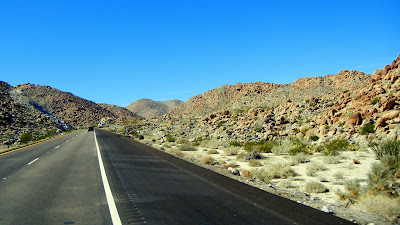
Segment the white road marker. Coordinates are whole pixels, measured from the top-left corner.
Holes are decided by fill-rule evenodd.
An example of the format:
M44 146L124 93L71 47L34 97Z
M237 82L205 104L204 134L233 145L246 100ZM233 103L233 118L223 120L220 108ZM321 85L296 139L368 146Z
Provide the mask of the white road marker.
M94 133L95 143L96 145L98 158L100 169L102 179L108 204L113 225L122 225L122 223L116 206L107 177L105 171L100 151L99 146L97 140L95 130Z
M37 158L28 163L28 165L30 165L39 159L40 158Z
M54 148L56 149L60 147L61 146L59 145Z

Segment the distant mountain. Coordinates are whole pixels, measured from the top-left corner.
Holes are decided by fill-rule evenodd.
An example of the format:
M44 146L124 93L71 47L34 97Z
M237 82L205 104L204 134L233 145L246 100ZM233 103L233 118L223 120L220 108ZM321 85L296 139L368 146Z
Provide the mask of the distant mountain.
M52 87L29 84L16 85L16 88L24 93L40 105L49 112L58 118L60 118L72 126L85 126L97 124L100 121L106 121L109 123L115 123L120 122L124 119L140 119L137 115L125 113L123 118L118 115L120 110L116 110L117 106L111 107L104 107L91 101L81 98L70 93L61 91ZM114 112L110 111L112 107Z
M167 113L173 109L183 104L183 102L179 100L161 101L154 101L150 99L140 99L134 102L133 102L129 105L126 108L135 113L147 119L154 118L161 116Z
M131 120L131 119L135 120L139 118L141 119L145 119L144 118L123 107L102 103L98 103L98 105L108 110L117 116L117 117L122 118L127 120Z

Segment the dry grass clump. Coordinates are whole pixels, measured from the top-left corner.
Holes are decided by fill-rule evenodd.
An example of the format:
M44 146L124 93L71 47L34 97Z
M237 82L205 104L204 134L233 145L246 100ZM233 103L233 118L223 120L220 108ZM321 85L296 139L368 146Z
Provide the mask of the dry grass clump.
M323 160L324 163L327 164L338 164L342 161L340 161L340 156L326 156Z
M316 172L321 171L323 171L327 169L323 164L318 163L314 162L316 163L311 163L307 166L306 171L306 175L309 176L316 176Z
M263 165L260 161L252 159L252 160L249 161L249 166L252 167L258 167Z
M341 201L348 201L348 203L346 204L354 203L358 197L360 193L360 186L359 182L355 181L350 181L345 185L346 191L347 192L338 192L336 193Z
M212 149L223 149L229 147L229 143L221 140L213 140L205 139L207 140L203 140L200 145L202 147L204 147Z
M223 150L225 155L229 156L236 155L239 153L240 149L237 147L228 147L230 148L226 148Z
M241 172L241 176L245 177L246 178L253 178L253 175L251 171L247 170L242 170Z
M272 179L285 179L289 177L295 176L295 174L290 165L283 163L277 163L269 165L265 168L252 170L254 177L262 181L267 182L271 180Z
M306 184L304 189L306 193L324 193L329 191L329 189L323 184L319 182L315 181L311 181Z
M180 147L179 145L179 150L182 151L196 151L196 148L192 146L185 145L181 145Z
M388 220L389 221L395 223L396 221L399 222L400 214L400 199L398 198L396 199L381 195L366 195L361 198L357 201L356 207L357 207L367 210L368 212L375 213L382 216Z
M236 168L240 166L234 163L230 163L223 166L224 169L232 168Z
M170 148L171 148L171 146L167 144L165 144L161 146L165 149Z
M206 156L201 159L201 163L210 165L214 165L218 163L213 157L209 156Z
M166 149L168 150L164 151L168 153L179 157L183 157L184 155L180 150L176 149Z
M209 150L208 149L207 154L218 154L219 152L217 150L213 149Z
M292 165L296 165L300 163L305 163L310 162L310 156L304 153L299 153L293 156L292 157Z

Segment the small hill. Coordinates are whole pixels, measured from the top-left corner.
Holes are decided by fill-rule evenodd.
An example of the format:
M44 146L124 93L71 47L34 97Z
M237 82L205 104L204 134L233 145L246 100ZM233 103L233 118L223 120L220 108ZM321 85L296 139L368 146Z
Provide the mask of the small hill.
M129 105L126 108L134 113L135 113L145 118L149 119L158 117L163 115L167 113L173 109L182 105L184 103L183 102L179 100L161 101L154 101L150 99L140 99L134 102L133 102Z
M102 120L111 123L115 123L121 120L122 118L112 112L108 109L88 100L78 97L68 92L64 92L49 86L44 86L29 84L16 85L16 88L24 93L53 115L63 120L73 126L86 126L96 124ZM125 115L133 119L137 119L138 117L134 115Z
M20 136L24 133L29 133L32 135L32 139L35 139L50 133L52 134L63 131L69 128L69 126L43 109L42 107L20 91L11 86L7 82L0 81L0 103L1 107L0 114L0 140L2 144L10 143L8 145L18 142Z

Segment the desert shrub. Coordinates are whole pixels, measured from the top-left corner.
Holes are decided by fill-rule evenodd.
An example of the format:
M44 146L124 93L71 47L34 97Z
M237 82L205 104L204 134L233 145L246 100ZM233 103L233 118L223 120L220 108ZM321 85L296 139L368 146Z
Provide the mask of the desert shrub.
M360 183L357 181L350 181L345 184L345 187L346 191L344 192L338 192L336 193L341 201L346 200L350 202L348 203L354 203L359 196L360 192L361 192L360 187Z
M248 154L249 153L244 153L243 152L239 153L236 157L236 160L241 161L245 161Z
M272 179L285 179L289 177L295 176L295 174L290 165L283 163L277 163L269 165L266 168L253 170L252 172L256 178L262 181L267 182L271 180Z
M239 148L233 147L228 147L230 148L226 148L223 150L225 155L229 156L236 155L239 153Z
M359 199L356 205L361 208L371 213L375 213L382 216L388 220L389 221L395 223L400 218L400 199L394 199L386 196L378 195L365 195Z
M230 163L223 166L224 169L232 168L236 168L240 166L235 163Z
M171 134L167 134L169 135L166 135L166 138L167 142L175 142L176 138L175 140L175 136L174 138Z
M245 159L246 161L251 160L255 160L264 159L265 157L256 150L252 151L252 152L245 155Z
M166 152L173 155L180 157L184 156L184 155L180 150L176 149L167 149Z
M310 138L310 140L314 141L318 141L319 139L319 137L315 135L311 135Z
M304 163L311 161L308 159L310 158L309 155L302 153L301 153L294 155L292 158L292 160L293 164Z
M180 138L176 140L176 143L179 144L187 144L188 141L186 139Z
M254 150L256 145L256 143L254 142L246 142L244 145L244 150L249 152Z
M168 148L171 148L171 146L167 144L162 145L162 147L166 149Z
M303 142L299 139L296 138L292 140L294 147L289 150L288 153L288 154L293 156L294 155L301 153L308 153L308 145Z
M191 146L185 145L181 145L183 146L179 146L179 150L182 151L196 151L196 148L195 148Z
M371 124L365 124L359 131L358 133L362 135L368 135L370 133L374 133L375 131L375 125Z
M325 158L324 156L323 162L326 164L338 164L342 161L340 161L340 157L338 156L326 156Z
M229 135L231 135L233 132L230 130L226 130L226 134Z
M23 133L20 137L20 142L21 144L25 144L29 142L32 138L32 134L28 132L27 133Z
M252 178L253 176L252 172L248 170L242 170L241 173L242 176L246 178Z
M277 145L276 141L267 141L265 142L261 142L257 143L257 147L256 148L259 152L266 153L270 153L272 149L275 145Z
M214 158L209 156L206 156L201 159L201 163L210 165L214 165L218 163Z
M309 176L315 176L316 174L316 172L322 171L326 170L326 167L322 164L315 162L314 163L310 163L306 168L306 175Z
M201 142L201 146L204 147L210 148L213 149L220 149L229 147L229 144L226 142L222 140L203 140L205 141Z
M228 144L231 146L236 147L240 147L243 145L239 142L237 141L233 141Z
M258 167L263 165L260 161L252 159L252 160L249 161L249 166L252 167Z
M260 127L255 127L254 130L256 132L262 132L263 131L263 127L262 127L258 126Z
M367 186L367 191L375 195L379 194L396 198L400 196L400 186L398 182L398 178L395 174L399 174L399 170L388 167L386 167L378 163L372 165L371 171L368 173Z
M314 181L310 181L312 182L308 182L305 186L305 189L304 189L306 193L324 193L329 191L329 189L323 184L319 182Z
M218 154L218 151L214 149L210 149L212 150L207 151L207 154Z
M337 180L343 180L344 178L344 174L340 172L338 172L334 174L333 177Z
M337 140L332 140L325 143L324 144L322 147L324 148L324 155L328 156L332 156L339 155L339 152L347 149L350 145L349 141L344 139L335 139Z
M377 104L380 99L379 97L374 97L376 98L371 99L371 104L373 105Z
M398 161L399 160L400 154L400 141L396 140L386 140L378 144L374 142L369 143L370 147L371 146L373 151L378 159L380 159L385 156L392 156L397 157Z

